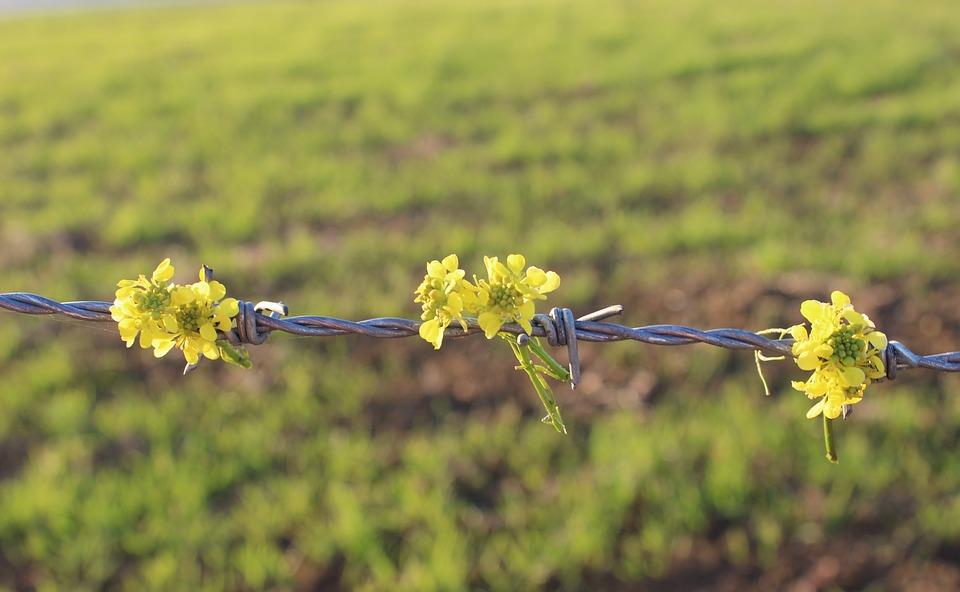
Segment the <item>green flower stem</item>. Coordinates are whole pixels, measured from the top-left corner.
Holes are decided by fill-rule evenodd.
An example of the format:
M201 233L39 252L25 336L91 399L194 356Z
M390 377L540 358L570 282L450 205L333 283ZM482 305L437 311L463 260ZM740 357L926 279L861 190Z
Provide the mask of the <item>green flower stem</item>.
M518 345L511 337L504 337L511 347L520 364L520 368L526 372L543 404L550 422L558 432L566 434L567 432L560 413L559 407L554 398L552 391L542 379L537 371L531 358L529 343L523 346Z
M540 340L536 337L531 337L528 343L530 350L545 364L549 370L548 374L553 378L562 382L570 382L570 376L569 371L552 357L544 348Z
M239 366L248 369L252 367L248 350L243 346L233 346L230 342L225 339L218 339L216 343L220 351L221 359L225 362Z
M824 439L826 451L826 458L833 463L838 463L838 458L835 446L832 421L823 414L823 421Z

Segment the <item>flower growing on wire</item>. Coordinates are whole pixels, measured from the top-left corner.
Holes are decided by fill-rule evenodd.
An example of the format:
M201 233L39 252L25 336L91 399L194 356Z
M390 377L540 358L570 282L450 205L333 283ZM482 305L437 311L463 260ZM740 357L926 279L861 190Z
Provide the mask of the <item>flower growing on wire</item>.
M232 346L217 333L231 331L232 319L239 313L239 304L235 298L225 298L226 288L219 282L212 279L212 270L201 266L199 281L188 285L170 283L175 271L168 257L158 265L149 280L141 274L137 280L120 280L114 303L110 308L112 318L117 322L121 337L130 348L139 335L139 343L142 348L153 348L155 357L162 357L175 347L181 350L188 364L198 364L201 355L209 359L220 359L249 368L249 359L244 348Z
M569 372L545 351L539 339L531 336L536 301L546 299L546 294L555 290L560 284L559 274L532 266L525 269L526 261L522 255L512 254L507 257L507 266L500 263L497 257L484 257L487 279L478 279L474 275L474 284L465 279L456 254L450 254L441 261L435 260L428 262L426 275L416 290L414 301L422 305L422 323L419 328L419 335L438 349L442 346L445 329L456 321L465 332L469 326L465 315L473 316L489 340L498 335L508 342L520 365L515 368L526 372L547 413L543 421L552 425L558 432L567 433L553 393L545 380L547 376L563 382L570 382ZM504 323L519 323L526 333L520 340L500 331Z
M478 323L488 339L494 338L505 323L517 322L529 335L532 331L532 320L535 313L535 301L546 299L546 294L557 289L560 283L560 276L552 271L545 272L538 267L530 266L524 271L526 261L523 255L512 254L507 257L507 266L500 262L497 257L484 257L488 279L475 279L477 292L476 309Z
M456 254L450 254L441 261L434 260L427 263L427 273L416 290L414 302L422 304L421 324L418 334L437 349L441 348L444 330L456 320L465 332L468 327L464 314L474 317L488 339L493 339L505 323L518 323L528 335L531 333L536 301L546 299L546 294L556 290L560 283L560 276L552 271L545 271L533 265L524 270L526 263L524 255L512 254L507 257L507 265L502 264L497 257L484 257L487 279L479 279L474 275L474 283L467 281Z
M154 355L161 358L174 346L180 349L189 365L198 363L200 354L209 359L219 359L221 355L217 331L230 331L232 324L232 318L238 314L239 308L237 300L233 298L225 298L226 290L223 284L215 280L208 281L207 268L200 269L200 281L189 285L177 286L172 290L172 303L175 308L173 324L166 326L168 333L163 339L156 341Z
M837 462L832 423L838 416L846 418L853 406L862 400L866 389L872 382L885 376L883 353L887 345L886 335L876 329L869 317L856 311L847 295L840 291L833 291L830 303L813 300L803 301L800 312L810 323L809 331L803 323L784 329L766 329L758 334L779 333L781 339L788 333L794 338L791 353L800 369L813 372L806 381L792 381L793 388L818 401L805 414L810 419L822 416L826 458L832 462ZM779 360L784 357L767 357L758 351L755 355L760 376L767 394L769 393L760 365L761 361Z
M790 332L795 341L791 349L799 368L813 372L806 381L793 381L792 386L812 399L819 399L807 413L809 419L822 414L829 420L841 416L844 405L853 405L861 401L868 385L886 375L882 355L887 343L886 335L876 329L874 324L867 316L857 312L852 305L848 296L841 291L833 291L830 304L809 299L801 304L801 314L811 323L810 331L802 324L791 327Z
M116 299L110 309L113 320L117 322L119 331L128 348L132 346L139 332L139 345L145 349L151 347L155 340L164 338L167 333L167 328L175 325L171 303L171 293L172 285L168 283L175 271L168 257L157 266L149 280L142 273L137 280L122 280L117 283Z
M414 302L422 304L422 323L419 329L419 335L425 340L434 345L434 349L440 349L446 328L454 321L458 322L464 331L468 327L463 315L465 301L474 302L475 292L472 286L464 280L465 271L460 269L457 255L451 253L441 261L434 260L427 263L427 272L417 289Z

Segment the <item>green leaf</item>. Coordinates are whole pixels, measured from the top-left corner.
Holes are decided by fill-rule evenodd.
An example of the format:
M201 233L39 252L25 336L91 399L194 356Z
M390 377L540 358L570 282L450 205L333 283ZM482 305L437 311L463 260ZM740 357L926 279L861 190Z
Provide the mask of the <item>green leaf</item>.
M247 369L251 368L252 366L248 350L243 346L235 346L225 339L215 341L219 348L221 359L225 362Z

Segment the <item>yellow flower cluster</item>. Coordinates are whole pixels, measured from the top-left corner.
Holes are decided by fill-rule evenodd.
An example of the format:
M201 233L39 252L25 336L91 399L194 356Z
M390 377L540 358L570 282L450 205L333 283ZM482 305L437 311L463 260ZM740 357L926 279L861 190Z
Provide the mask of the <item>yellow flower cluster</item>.
M239 312L237 299L225 298L226 290L222 284L209 278L207 268L200 268L200 281L186 285L178 285L170 282L175 270L168 259L164 259L154 271L150 279L141 274L137 280L120 280L115 300L110 309L113 318L118 324L121 337L130 348L139 335L139 345L144 349L153 347L155 356L159 358L175 347L180 349L188 363L196 365L201 355L209 359L231 360L223 354L222 343L218 344L218 331L230 331L233 317Z
M532 330L531 322L535 313L535 301L546 299L546 294L557 289L560 283L560 276L552 271L545 272L534 265L524 269L526 262L524 256L517 254L512 254L507 257L507 265L503 265L496 257L483 257L488 278L476 281L477 303L475 310L478 316L478 322L488 339L493 338L505 323L516 322L529 334Z
M422 303L422 323L419 329L419 335L437 349L441 347L445 329L456 319L465 331L468 327L462 315L464 311L464 296L471 298L475 293L466 287L470 284L464 280L465 271L459 268L458 255L450 254L441 261L434 260L427 263L427 273L415 293L415 302Z
M801 304L801 313L810 323L810 331L803 324L790 327L790 332L795 340L791 350L798 366L814 373L805 381L792 381L792 387L819 401L807 413L807 418L815 418L822 413L828 420L841 416L843 406L856 404L862 400L865 390L872 381L884 377L885 371L882 354L887 344L886 335L875 329L875 325L867 316L856 311L847 295L835 290L831 295L831 303L808 300Z
M427 272L415 293L415 302L422 304L422 311L419 335L438 349L442 346L445 330L456 321L465 332L468 328L468 317L480 326L489 340L499 334L510 346L520 365L516 367L526 373L543 404L547 414L542 421L552 425L559 433L567 433L556 399L546 381L546 376L562 382L570 382L570 374L545 350L537 337L531 337L521 340L500 332L504 324L517 323L529 336L533 331L532 323L536 310L536 300L546 300L546 295L559 287L561 277L553 271L546 271L534 266L526 267L526 259L520 254L510 254L504 264L496 257L483 257L487 274L485 280L474 277L472 282L465 279L466 272L459 268L458 256L451 253L441 261L434 260L427 263Z
M495 257L484 257L487 279L478 279L475 275L472 283L465 279L465 271L460 269L457 255L452 254L440 261L434 260L427 263L427 273L416 291L415 301L422 304L420 335L437 349L441 347L445 329L456 320L465 331L468 327L464 314L475 318L488 339L494 338L505 323L518 323L527 333L531 333L536 301L546 299L546 294L557 289L560 283L560 276L552 271L546 271L534 266L526 267L526 259L520 254L509 254L506 266Z

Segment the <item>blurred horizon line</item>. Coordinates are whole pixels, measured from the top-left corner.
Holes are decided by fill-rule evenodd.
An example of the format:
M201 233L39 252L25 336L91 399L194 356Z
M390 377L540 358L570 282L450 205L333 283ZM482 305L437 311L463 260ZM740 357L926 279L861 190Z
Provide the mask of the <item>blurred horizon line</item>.
M115 10L199 6L223 4L247 4L252 3L256 0L0 0L0 19L15 18L21 16L55 16L94 12L110 12Z

